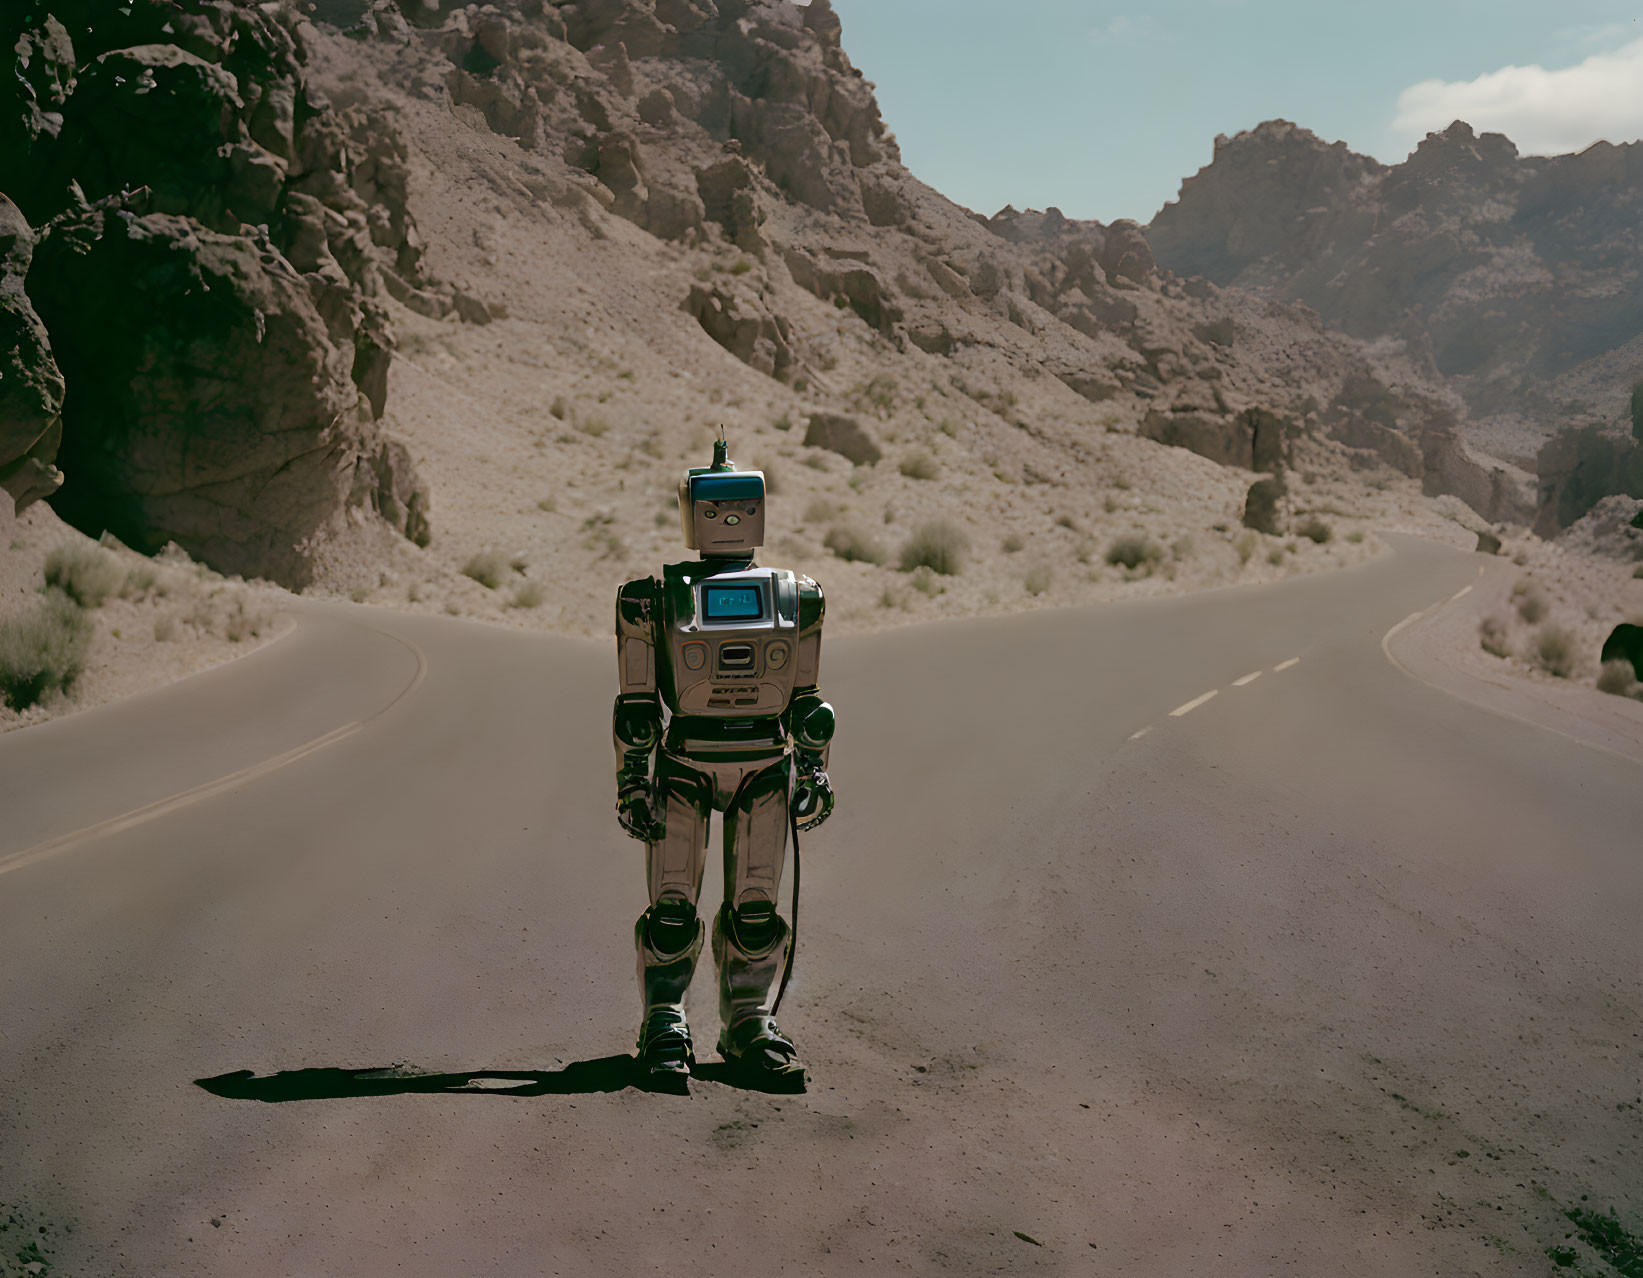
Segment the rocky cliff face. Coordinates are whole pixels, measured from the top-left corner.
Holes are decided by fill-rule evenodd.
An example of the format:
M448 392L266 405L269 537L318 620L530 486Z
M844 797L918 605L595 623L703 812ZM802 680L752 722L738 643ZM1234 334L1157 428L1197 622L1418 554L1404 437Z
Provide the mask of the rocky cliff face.
M415 276L415 234L382 195L396 147L384 120L363 110L338 111L307 89L295 11L219 0L139 0L119 8L85 0L55 0L11 8L0 35L17 47L20 73L0 106L0 169L7 194L36 230L25 285L62 375L59 512L93 536L105 530L151 551L172 540L220 569L304 585L313 541L357 511L381 514L409 537L427 540L426 510L407 456L379 427L391 348L379 260ZM59 430L50 424L26 448L37 492ZM16 467L26 429L0 444L0 468ZM37 386L50 387L43 341L31 348ZM35 396L34 421L52 418L50 397Z
M1315 313L1162 270L1140 226L1073 221L1053 210L976 218L917 181L903 166L871 92L842 49L838 21L826 0L803 7L774 0L594 0L562 5L516 0L482 6L403 0L335 0L320 12L355 37L379 82L470 116L520 146L520 182L534 200L570 210L585 200L689 251L733 245L750 256L740 276L703 278L672 302L737 359L791 385L823 382L840 357L837 343L796 320L794 288L851 314L891 349L937 356L980 401L1011 420L1003 383L1015 375L1049 378L1114 421L1139 416L1141 433L1236 467L1272 469L1286 449L1256 439L1327 439L1343 466L1382 467L1491 493L1484 468L1448 442L1460 407L1407 359L1371 359L1357 341L1324 332ZM1490 518L1527 517L1520 475L1485 502ZM1357 181L1367 164L1341 149L1331 188Z
M1281 120L1217 142L1213 162L1183 183L1179 199L1161 209L1146 231L1157 260L1174 270L1311 306L1331 327L1364 339L1395 341L1465 399L1472 440L1530 467L1539 445L1575 414L1621 417L1628 388L1643 372L1643 145L1596 144L1576 156L1522 157L1508 139L1457 123L1426 138L1405 162L1387 167Z

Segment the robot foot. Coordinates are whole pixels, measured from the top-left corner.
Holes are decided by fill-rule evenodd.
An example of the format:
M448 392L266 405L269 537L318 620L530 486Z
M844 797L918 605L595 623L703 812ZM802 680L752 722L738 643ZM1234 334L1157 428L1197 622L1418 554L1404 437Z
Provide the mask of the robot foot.
M662 1008L650 1012L643 1025L636 1045L638 1049L638 1066L642 1082L661 1089L679 1090L687 1087L690 1074L696 1062L689 1027L682 1014L674 1008Z
M803 1090L807 1080L806 1067L798 1060L795 1045L782 1034L773 1018L766 1016L749 1017L722 1031L718 1043L718 1051L728 1066L744 1080L782 1090Z

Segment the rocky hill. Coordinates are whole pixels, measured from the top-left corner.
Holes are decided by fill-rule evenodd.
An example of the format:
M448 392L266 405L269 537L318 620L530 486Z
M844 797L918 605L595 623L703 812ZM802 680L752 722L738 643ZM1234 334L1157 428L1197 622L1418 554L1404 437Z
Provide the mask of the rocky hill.
M1626 450L1630 390L1643 376L1643 145L1598 143L1576 155L1525 157L1502 134L1477 134L1463 121L1428 136L1405 162L1388 167L1284 121L1271 121L1233 137L1217 138L1214 157L1152 221L1146 235L1159 261L1174 270L1314 308L1330 328L1404 351L1413 363L1460 395L1468 409L1461 433L1472 443L1541 476L1538 527L1549 533L1572 522L1602 494L1572 473L1607 470L1606 491L1628 491L1630 461L1613 462L1608 453ZM1543 452L1555 434L1572 426L1578 434ZM1594 436L1620 435L1611 448Z
M24 502L43 493L70 523L150 551L172 540L212 567L371 598L437 598L462 611L498 608L497 558L522 610L567 628L602 630L611 577L668 552L666 506L679 465L722 420L744 461L767 464L796 517L781 554L829 557L845 610L967 611L1087 598L1115 584L1207 583L1336 562L1342 542L1283 535L1320 511L1339 519L1415 511L1420 495L1458 494L1482 520L1527 522L1534 508L1533 478L1468 444L1468 406L1418 344L1365 341L1327 326L1313 306L1161 267L1142 228L1009 209L985 219L955 205L907 172L826 0L514 0L460 7L443 0L140 0L116 9L82 0L32 0L9 19L20 66L0 123L6 322L21 335L0 426L0 479ZM970 548L964 574L918 575L920 537ZM1257 555L1239 522L1280 541Z

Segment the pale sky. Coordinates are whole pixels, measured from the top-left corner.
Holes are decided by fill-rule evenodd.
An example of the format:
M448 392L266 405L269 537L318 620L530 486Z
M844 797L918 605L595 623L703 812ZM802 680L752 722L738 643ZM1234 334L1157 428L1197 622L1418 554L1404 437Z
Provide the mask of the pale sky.
M1186 177L1211 160L1213 139L1278 116L1389 163L1402 160L1425 133L1463 117L1479 131L1504 131L1525 154L1576 151L1600 138L1619 143L1643 136L1643 0L1138 0L834 0L849 57L877 87L880 106L911 171L957 202L989 216L1008 202L1019 208L1057 206L1070 217L1149 220Z

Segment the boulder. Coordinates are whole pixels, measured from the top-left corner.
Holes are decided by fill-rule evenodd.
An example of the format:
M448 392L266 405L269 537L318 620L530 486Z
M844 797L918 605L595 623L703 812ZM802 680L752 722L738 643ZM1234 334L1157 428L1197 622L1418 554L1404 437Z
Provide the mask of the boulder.
M1622 623L1615 626L1603 644L1599 659L1603 663L1615 660L1624 660L1630 663L1636 679L1643 682L1643 626L1629 623Z
M1282 476L1270 475L1255 481L1248 490L1242 516L1242 522L1245 527L1270 535L1278 535L1282 532L1281 501L1287 491Z
M48 334L23 288L33 253L34 236L18 207L0 194L0 484L18 511L55 490L63 480L54 464L60 438L64 382L53 356Z
M1597 502L1584 516L1558 535L1557 543L1582 553L1630 561L1643 560L1643 500L1623 495L1610 495Z
M358 323L347 308L355 296L346 285L298 272L265 239L207 231L186 218L162 213L135 214L112 199L54 221L37 249L29 280L70 390L64 406L63 462L72 478L52 501L59 514L93 537L106 530L147 554L172 541L223 572L265 577L299 589L312 578L311 542L360 504L389 514L401 532L414 531L427 516L406 456L392 455L359 385ZM144 299L141 319L118 323L134 296ZM383 466L394 501L384 503Z
M784 318L769 311L760 299L732 288L698 283L692 286L682 306L715 342L744 363L758 371L779 379L789 376L795 363L790 326Z
M888 336L892 335L905 316L890 287L876 269L864 261L831 257L821 260L798 248L784 247L781 253L795 282L819 298L849 307L870 327Z
M1537 457L1538 507L1534 516L1533 530L1542 537L1551 537L1580 519L1606 497L1619 495L1643 499L1643 443L1606 425L1590 424L1567 427L1542 446Z
M829 450L847 458L855 465L874 465L882 458L882 450L866 429L854 417L818 411L810 417L804 440L805 445Z

